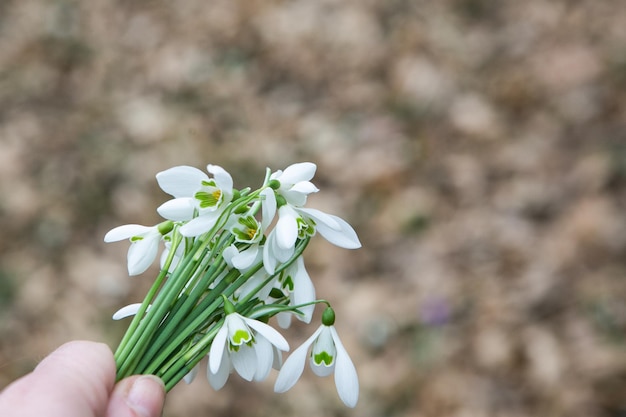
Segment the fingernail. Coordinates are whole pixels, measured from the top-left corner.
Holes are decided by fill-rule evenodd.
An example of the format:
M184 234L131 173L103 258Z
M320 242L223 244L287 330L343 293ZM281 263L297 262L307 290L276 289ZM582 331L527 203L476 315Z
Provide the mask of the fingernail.
M129 407L133 409L137 414L143 417L157 417L161 415L162 411L165 394L165 389L164 384L161 379L153 375L144 375L137 378L134 382L128 393L126 401Z

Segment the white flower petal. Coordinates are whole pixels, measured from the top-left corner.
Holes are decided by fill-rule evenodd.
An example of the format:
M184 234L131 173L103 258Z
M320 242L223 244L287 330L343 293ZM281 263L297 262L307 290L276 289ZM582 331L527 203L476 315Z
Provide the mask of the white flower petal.
M183 197L192 197L201 186L202 181L208 180L208 176L202 171L196 168L188 166L177 166L161 172L156 175L157 182L162 190L176 198Z
M308 194L307 195L311 193L318 192L319 190L314 184L308 181L303 181L296 184L292 187L290 191L296 192L304 194Z
M295 245L287 249L282 249L277 243L277 231L275 229L270 232L263 249L263 262L265 269L270 275L274 273L278 263L280 262L284 262L291 258L295 250Z
M295 251L295 244L287 248L282 248L277 242L278 238L278 234L275 228L270 235L274 239L269 239L266 243L272 255L277 261L282 262L286 262L292 256Z
M309 347L317 337L323 328L319 327L314 334L308 338L303 344L293 351L284 363L275 382L274 391L277 392L284 392L290 389L297 381L300 377L304 369L307 353Z
M292 319L292 315L294 315L290 312L279 312L276 316L278 325L283 329L287 329L290 327Z
M251 328L255 330L269 341L273 345L279 349L285 351L289 351L289 345L285 338L276 330L272 327L260 321L251 319L246 317L242 316L247 325Z
M232 194L233 185L233 181L231 175L225 170L221 167L217 165L212 165L208 164L207 167L207 171L213 175L215 180L216 185L224 192L228 194Z
M290 165L284 170L280 176L279 181L285 184L295 184L302 181L308 181L312 179L315 174L316 170L316 164L309 162L303 162Z
M228 332L228 328L225 322L216 335L211 345L209 356L209 365L208 369L214 374L218 372L226 347Z
M301 207L305 205L307 201L307 194L302 193L290 190L281 190L280 193L285 199L290 206L297 207Z
M227 315L225 321L225 325L228 329L228 340L229 344L236 345L242 345L251 341L252 339L252 332L249 328L246 322L246 318L238 313L232 313ZM237 333L243 331L246 335L239 334ZM235 340L234 336L237 336L237 340Z
M358 400L359 392L359 385L357 372L346 350L340 340L340 339L333 325L330 329L334 341L337 352L335 375L335 380L336 386L339 396L346 406L353 408L355 407Z
M129 224L116 227L107 233L104 238L104 242L114 242L130 238L134 236L138 236L150 231L154 228L152 227L135 224Z
M332 335L329 326L323 326L323 328L317 339L313 344L312 351L309 362L312 370L317 376L324 377L330 375L334 371L336 360L336 351ZM331 363L327 364L323 361L319 364L315 362L315 355L323 352L327 353L331 358Z
M248 279L237 291L237 296L240 298L247 296L250 292L254 291L266 280L267 276L264 270L259 270ZM261 300L265 300L268 296L273 286L273 280L268 283L255 294L255 297Z
M316 229L327 241L337 246L348 249L356 249L361 247L361 244L354 230L346 223L344 224L348 227L342 228L342 232L338 232L334 229L328 228L323 224L319 224Z
M257 359L255 349L247 344L244 344L240 346L238 351L234 352L230 352L232 364L234 368L241 377L248 381L252 380L255 374L257 367Z
M193 219L181 227L179 230L182 235L186 237L193 237L198 236L209 231L216 223L220 214L216 212L211 212L211 213L197 217ZM219 215L212 215L216 213Z
M332 361L331 365L326 365L325 363L317 364L310 359L310 366L314 374L320 377L325 377L331 375L335 369L336 361Z
M321 223L332 229L339 231L341 230L341 226L339 222L336 221L337 216L334 216L316 209L310 208L299 208L297 209L300 213L304 213L308 217L312 218L317 224Z
M254 244L256 245L252 245L247 249L232 257L232 265L239 270L243 270L251 266L257 259L259 252L259 244Z
M184 376L184 378L183 378L186 384L190 384L194 380L197 375L199 367L199 365L196 365L193 369Z
M316 230L327 240L337 246L349 249L361 248L361 244L355 231L348 223L339 217L325 213L315 209L305 208L299 208L298 210L316 221Z
M282 358L282 354L279 350L274 348L273 350L272 348L273 358L272 367L273 369L280 370L282 366L283 361Z
M257 367L254 376L254 381L261 381L265 380L271 371L274 360L274 349L271 344L266 338L259 334L256 337L256 343L253 345L256 352Z
M193 198L185 197L181 197L167 201L157 208L157 212L163 217L169 220L178 221L187 221L193 218L195 207L195 201Z
M207 378L210 384L216 391L221 389L227 381L231 371L231 362L227 352L222 358L217 369L215 373L211 372L210 368L207 366Z
M270 188L265 188L260 194L263 199L262 206L262 219L261 226L263 230L267 230L267 229L272 222L275 216L277 208L276 205L276 199L274 190Z
M114 313L112 317L113 320L119 320L132 316L136 315L139 310L141 303L135 303L123 307Z
M131 244L128 253L128 269L129 275L133 276L138 275L146 271L154 261L158 252L159 236L154 237L147 237Z
M223 257L225 261L229 267L233 267L232 259L240 253L234 244L232 244L224 249L222 252Z
M268 237L267 241L263 248L263 264L265 269L270 275L274 274L277 264L276 258L272 252L271 246L270 242L274 240L275 234L273 230Z
M176 252L173 257L172 261L169 268L170 273L174 271L184 254L184 244L180 244L177 248ZM162 252L159 263L161 269L164 269L169 253L171 249L166 244L166 248Z
M305 304L315 300L316 298L315 287L305 267L303 257L299 256L295 264L296 270L293 277L294 283L293 301L295 305ZM298 319L306 323L310 323L314 311L315 305L308 305L308 306L298 308L304 315L295 315Z
M298 234L297 214L293 209L288 206L284 206L279 209L279 216L280 216L275 228L276 234L276 242L281 249L287 249L293 247L296 241Z

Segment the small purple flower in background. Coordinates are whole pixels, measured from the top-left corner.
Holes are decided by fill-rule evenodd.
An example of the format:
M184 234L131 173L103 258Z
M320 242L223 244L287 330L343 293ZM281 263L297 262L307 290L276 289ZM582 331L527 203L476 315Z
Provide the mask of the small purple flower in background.
M436 327L444 325L449 322L451 314L449 303L442 298L433 297L425 300L420 307L419 312L420 320L424 325Z

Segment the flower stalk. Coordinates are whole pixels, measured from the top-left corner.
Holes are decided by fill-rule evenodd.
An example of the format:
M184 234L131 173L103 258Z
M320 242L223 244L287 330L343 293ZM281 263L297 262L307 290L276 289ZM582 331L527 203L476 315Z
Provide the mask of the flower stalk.
M303 254L310 240L318 232L336 246L353 249L361 246L358 237L350 225L338 217L305 207L308 195L319 190L310 182L317 168L311 163L300 163L275 172L267 170L262 184L258 189L234 189L230 174L217 165L207 165L208 174L189 166L175 167L157 174L157 181L163 190L174 197L156 209L166 220L155 226L127 225L114 228L104 237L107 243L129 238L128 270L132 276L146 271L156 258L159 246L163 246L159 272L142 302L124 307L113 316L117 319L134 316L115 353L118 380L137 374L152 374L162 378L168 391L183 379L192 380L203 357L208 356L207 378L215 390L223 387L233 369L244 379L260 381L266 378L273 366L279 370L283 352L289 350L287 340L267 322L276 315L281 328L288 327L292 316L309 323L315 305L322 303L328 306L324 318L330 314L328 301L316 299L314 286L304 266ZM326 365L334 365L332 353L338 348L342 369L346 367L345 350L336 336L333 323L323 318L323 328L333 332L318 330L314 336L332 334L322 346ZM351 407L355 405L358 392L357 372L349 373L347 383L352 385L339 391L341 399ZM293 370L286 377L281 370L276 391L284 391L295 383ZM295 351L301 353L308 345Z

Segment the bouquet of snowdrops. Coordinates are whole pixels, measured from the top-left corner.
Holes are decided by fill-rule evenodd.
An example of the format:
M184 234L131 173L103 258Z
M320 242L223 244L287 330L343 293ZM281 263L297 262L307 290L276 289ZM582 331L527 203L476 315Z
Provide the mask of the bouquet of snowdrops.
M328 301L316 298L315 288L305 268L303 254L310 240L317 233L339 247L354 249L362 246L353 228L339 217L305 206L309 194L319 191L311 181L316 171L315 164L306 162L292 165L281 171L267 171L259 189L234 189L231 175L220 166L207 165L208 174L190 166L178 166L156 174L158 185L173 198L156 209L165 220L153 227L133 224L116 227L105 235L105 242L129 239L128 268L130 275L138 275L147 270L157 257L161 245L160 271L142 303L133 304L122 308L113 315L114 320L134 316L115 354L118 380L133 374L153 374L159 376L169 390L183 379L189 383L195 377L201 360L208 355L207 378L212 387L217 390L224 386L231 372L236 371L243 379L258 381L266 379L272 368L279 369L274 391L283 392L291 388L302 374L307 357L314 372L321 377L333 373L340 398L349 407L356 406L359 390L356 370L334 327L335 314ZM309 324L317 304L325 306L320 327L283 362L282 353L289 350L288 342L268 321L275 316L279 328L288 328L293 317Z

